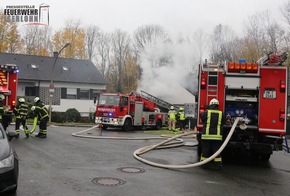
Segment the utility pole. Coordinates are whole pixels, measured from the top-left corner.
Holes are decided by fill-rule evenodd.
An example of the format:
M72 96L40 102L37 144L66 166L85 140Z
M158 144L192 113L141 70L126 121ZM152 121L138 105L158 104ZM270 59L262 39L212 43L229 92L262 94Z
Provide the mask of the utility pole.
M70 43L68 43L62 47L57 53L55 56L55 58L53 66L51 71L51 75L50 79L51 78L49 86L50 97L49 100L49 124L51 124L51 119L52 107L52 103L54 91L54 86L53 82L54 78L54 69L56 65L57 60L60 54L64 49L70 45Z

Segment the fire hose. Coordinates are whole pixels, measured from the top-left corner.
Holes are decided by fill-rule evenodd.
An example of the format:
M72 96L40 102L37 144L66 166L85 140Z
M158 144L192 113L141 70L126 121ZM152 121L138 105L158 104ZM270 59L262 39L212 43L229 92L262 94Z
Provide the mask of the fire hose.
M140 157L139 155L140 155L155 149L159 149L165 147L161 145L168 145L172 140L176 140L177 138L192 134L194 134L191 132L178 135L177 135L159 143L155 145L147 146L137 149L133 154L134 158L140 161L149 165L162 168L173 169L182 169L196 167L203 165L211 161L221 153L224 149L228 143L237 125L240 120L240 118L236 118L231 129L229 133L219 150L214 153L213 155L206 159L200 162L195 163L191 164L183 165L170 165L162 164L150 161ZM170 144L168 147L172 147Z
M29 134L32 134L35 130L37 126L38 119L37 115L36 117L34 117L32 129L29 131Z

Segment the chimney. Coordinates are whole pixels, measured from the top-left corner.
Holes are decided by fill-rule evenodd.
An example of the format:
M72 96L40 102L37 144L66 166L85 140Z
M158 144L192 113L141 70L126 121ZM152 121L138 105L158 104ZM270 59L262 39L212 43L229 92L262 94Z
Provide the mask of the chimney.
M58 52L53 52L53 56L55 59L58 55Z

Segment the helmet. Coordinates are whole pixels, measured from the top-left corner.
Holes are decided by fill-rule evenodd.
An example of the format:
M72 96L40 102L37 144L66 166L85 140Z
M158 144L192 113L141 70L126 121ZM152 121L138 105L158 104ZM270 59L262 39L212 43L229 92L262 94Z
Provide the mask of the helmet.
M23 98L19 98L19 102L24 103L25 101L25 99Z
M181 111L183 111L183 108L181 107L178 109Z
M173 110L174 108L174 106L171 106L170 109Z
M35 97L34 100L34 102L37 102L41 99L39 97Z
M219 105L219 101L217 99L213 98L210 102L209 106L210 105Z
M6 97L2 94L0 94L0 100L6 99L4 98Z
M31 109L31 111L34 111L35 110L35 106L32 106Z

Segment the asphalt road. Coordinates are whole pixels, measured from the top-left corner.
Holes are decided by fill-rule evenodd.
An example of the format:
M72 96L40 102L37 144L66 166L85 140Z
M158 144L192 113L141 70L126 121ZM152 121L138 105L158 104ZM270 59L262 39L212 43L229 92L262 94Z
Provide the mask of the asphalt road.
M75 137L71 134L88 128L82 127L49 127L47 139L43 139L32 137L26 139L23 132L19 139L13 139L12 144L18 153L20 161L20 172L17 196L91 196L95 195L116 196L157 196L161 195L172 196L189 196L198 195L233 196L245 195L249 196L270 195L290 195L290 154L283 152L274 152L269 162L265 163L246 160L229 161L225 162L222 171L205 170L199 167L186 169L165 169L151 166L137 160L133 156L133 152L142 147L158 143L164 139L146 140L134 140L96 139ZM196 147L186 146L182 147L151 151L141 157L163 164L190 164L197 162ZM134 131L127 133L116 131L106 131L101 135L120 137L144 136L143 131ZM188 139L187 142L194 142L194 139ZM10 125L9 129L14 129Z

